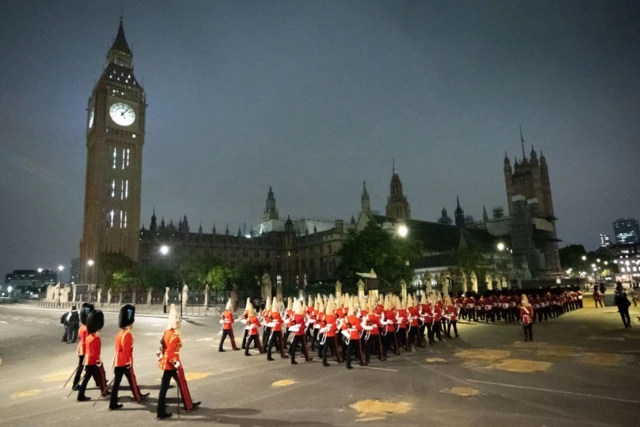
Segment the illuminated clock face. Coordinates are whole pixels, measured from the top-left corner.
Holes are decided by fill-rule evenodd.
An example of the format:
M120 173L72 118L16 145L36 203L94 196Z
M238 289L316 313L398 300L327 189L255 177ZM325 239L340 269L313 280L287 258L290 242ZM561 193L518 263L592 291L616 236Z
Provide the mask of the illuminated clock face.
M89 116L88 127L91 128L92 128L94 120L94 109L92 106Z
M110 106L109 112L111 119L117 124L121 126L129 126L134 123L135 119L135 113L131 106L124 103L116 103Z

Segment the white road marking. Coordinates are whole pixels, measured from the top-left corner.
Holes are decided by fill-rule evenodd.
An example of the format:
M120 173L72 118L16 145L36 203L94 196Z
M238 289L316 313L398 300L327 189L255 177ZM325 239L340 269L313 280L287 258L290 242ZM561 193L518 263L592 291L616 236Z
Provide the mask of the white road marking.
M355 365L356 368L368 369L385 371L390 372L398 372L398 370L391 369L385 368L371 367L367 366L363 366Z
M523 386L516 385L475 380L467 379L467 382L499 386L511 388L521 389L545 392L550 393L554 393L570 395L598 399L602 399L621 402L625 403L629 403L640 404L640 401L625 399L616 398L607 396L598 395L567 391L550 389L533 387Z
M213 338L209 337L207 337L205 338L198 339L195 341L200 342L213 341Z
M4 324L8 324L10 322L4 321L0 321L0 323Z
M626 339L623 337L614 337L604 336L600 337L596 336L591 336L587 338L593 340L600 340L619 341L623 341Z

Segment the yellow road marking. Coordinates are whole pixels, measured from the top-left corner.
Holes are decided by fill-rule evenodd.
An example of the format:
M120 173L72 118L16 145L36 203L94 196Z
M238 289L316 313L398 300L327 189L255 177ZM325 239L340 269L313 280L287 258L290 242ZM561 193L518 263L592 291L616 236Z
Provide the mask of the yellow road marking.
M33 390L29 390L12 394L10 398L17 398L30 397L38 394L42 390L38 389L31 389Z
M188 381L195 381L203 379L208 377L212 374L209 372L190 372L185 374L185 379Z
M424 360L428 363L440 363L445 362L445 359L441 358L427 358Z
M271 384L271 386L276 387L284 387L292 385L296 383L296 381L291 379L284 379L275 382Z
M358 412L358 418L365 419L374 417L377 418L382 416L398 414L406 414L412 409L412 405L407 402L397 402L377 400L360 400L348 406Z

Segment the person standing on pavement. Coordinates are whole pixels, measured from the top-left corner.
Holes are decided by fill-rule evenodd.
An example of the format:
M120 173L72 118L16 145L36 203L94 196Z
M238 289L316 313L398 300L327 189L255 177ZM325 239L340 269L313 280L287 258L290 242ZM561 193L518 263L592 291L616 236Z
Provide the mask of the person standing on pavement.
M60 323L63 325L64 329L64 333L61 342L65 343L68 341L69 335L68 319L71 311L71 309L70 309L62 315L60 319Z
M66 344L75 343L78 338L79 325L80 321L78 312L75 305L71 307L71 311L68 316L68 340Z
M602 298L602 294L600 292L598 287L596 286L594 286L593 298L594 300L595 308L598 308L598 304L600 304L600 307L603 308Z
M625 328L631 328L631 325L629 313L629 307L631 304L628 299L627 294L624 290L623 286L621 282L617 282L614 300L619 312L623 322Z
M534 311L533 308L529 302L527 296L523 294L521 298L520 313L520 320L523 325L524 332L525 336L525 341L533 341L532 335L532 331Z
M135 306L127 304L122 307L119 314L119 326L121 329L115 338L115 353L113 363L115 376L111 393L109 410L115 410L120 409L124 406L118 403L118 391L123 376L126 376L134 398L138 404L149 397L149 393L142 395L138 386L133 368L133 349L134 337L132 333L133 324L135 320Z

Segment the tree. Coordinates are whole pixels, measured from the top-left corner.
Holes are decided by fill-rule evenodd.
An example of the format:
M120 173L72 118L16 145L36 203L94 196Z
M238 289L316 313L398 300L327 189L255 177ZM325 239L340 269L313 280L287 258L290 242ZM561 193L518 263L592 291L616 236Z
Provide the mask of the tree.
M251 293L254 292L260 295L260 288L259 283L263 274L268 271L268 267L262 264L248 263L242 262L236 268L231 270L228 276L229 281L234 289L239 292Z
M183 281L189 286L190 290L202 290L209 282L211 272L217 268L222 267L223 264L221 260L210 258L203 258L201 259L196 259L187 261L181 264L179 268L179 272Z
M368 272L373 268L382 281L391 283L393 289L388 290L398 291L400 279L404 279L407 283L413 280L413 270L411 266L422 256L422 242L409 237L405 238L397 237L384 230L371 221L361 232L350 231L346 241L338 253L340 260L337 269L337 277L344 285L354 289L358 280L357 272Z
M231 270L221 265L213 267L208 273L207 276L207 282L211 287L212 289L219 290L225 290L227 281L231 275Z
M124 272L135 268L135 262L125 255L121 253L99 253L99 263L104 273L105 279L105 284L107 288L111 288L114 284L114 273L119 272L118 279L119 283L122 283Z
M585 271L587 264L582 258L583 256L587 256L587 252L582 244L572 244L559 249L559 253L560 263L562 267L565 271L570 269L577 274L580 271Z
M142 269L141 273L141 280L143 287L148 289L150 288L157 291L164 291L166 286L167 287L173 288L177 282L177 278L175 272L170 270L162 269L152 265L150 265Z

